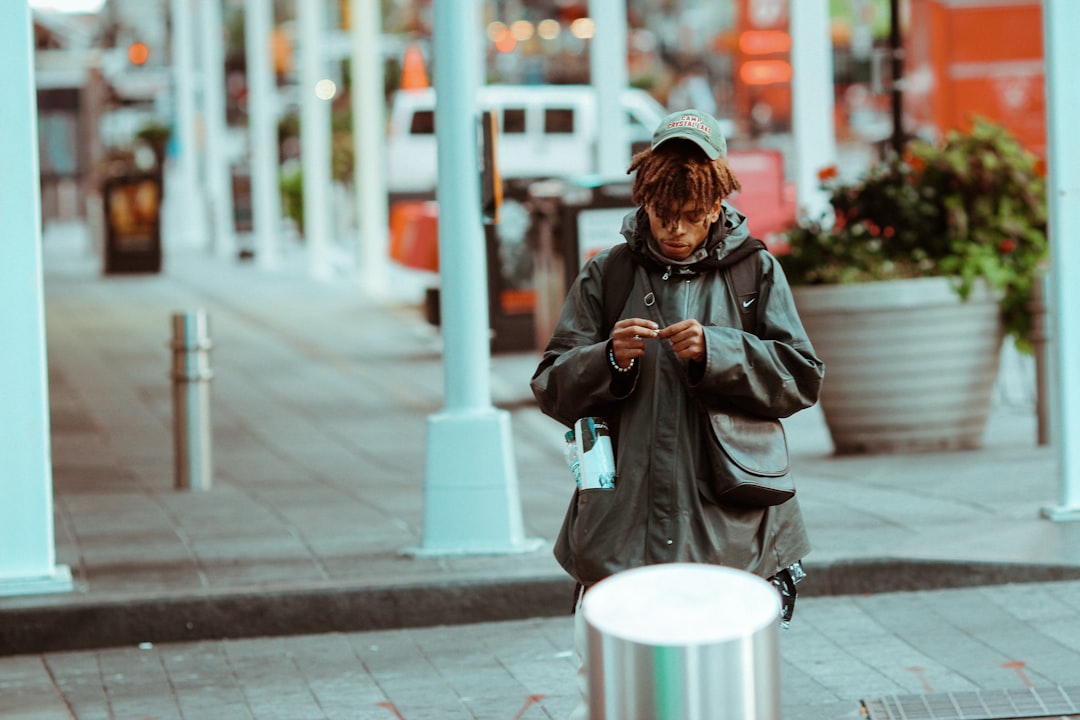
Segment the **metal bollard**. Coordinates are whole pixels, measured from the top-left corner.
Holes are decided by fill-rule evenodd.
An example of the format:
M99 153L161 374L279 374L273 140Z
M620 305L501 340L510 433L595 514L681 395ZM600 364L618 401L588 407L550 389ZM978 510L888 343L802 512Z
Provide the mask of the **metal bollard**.
M212 482L210 397L210 382L213 375L209 359L212 344L209 333L209 322L205 309L172 314L172 339L170 345L173 355L172 372L175 489L209 490Z
M1050 368L1048 359L1051 348L1050 323L1048 300L1051 296L1049 289L1050 278L1047 268L1041 267L1033 283L1029 307L1032 317L1032 327L1029 335L1035 360L1037 439L1037 444L1043 446L1051 444L1051 410L1048 389L1051 385L1049 374Z
M769 583L747 572L712 565L679 563L649 566L622 572L597 584L585 596L582 608L588 632L587 661L591 720L778 720L781 716L779 681L779 595Z

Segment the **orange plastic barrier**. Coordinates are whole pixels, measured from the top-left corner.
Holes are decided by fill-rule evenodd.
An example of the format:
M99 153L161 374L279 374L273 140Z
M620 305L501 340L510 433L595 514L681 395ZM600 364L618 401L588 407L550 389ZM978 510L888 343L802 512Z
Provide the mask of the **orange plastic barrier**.
M942 133L951 129L969 130L977 114L1004 126L1027 148L1044 157L1046 152L1045 95L1042 19L1042 4L1037 0L969 0L961 3L953 0L912 0L910 25L915 29L905 43L905 75L919 80L909 84L904 93L905 110L919 130L932 129Z
M413 269L435 272L439 271L438 244L438 204L433 201L404 201L393 204L390 209L389 218L390 242L390 258L400 264Z

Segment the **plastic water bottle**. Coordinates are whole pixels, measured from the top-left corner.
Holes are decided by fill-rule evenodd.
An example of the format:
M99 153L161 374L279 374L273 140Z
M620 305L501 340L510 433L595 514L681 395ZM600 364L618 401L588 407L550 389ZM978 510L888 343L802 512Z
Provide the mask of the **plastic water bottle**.
M575 433L572 429L565 433L564 456L577 486L581 487L582 483L580 465L580 459L578 455Z
M581 488L586 489L615 489L616 471L612 445L608 425L602 417L586 417L578 420L575 424L577 452L580 464Z

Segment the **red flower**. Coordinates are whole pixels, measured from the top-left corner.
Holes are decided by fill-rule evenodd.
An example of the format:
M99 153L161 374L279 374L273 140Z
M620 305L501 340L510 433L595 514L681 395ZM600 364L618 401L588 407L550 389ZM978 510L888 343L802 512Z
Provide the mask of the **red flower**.
M830 165L819 170L817 174L819 181L823 183L836 178L840 174L836 165Z
M892 238L895 234L895 228L891 226L886 226L883 230L883 235L887 238Z
M1014 251L1017 246L1017 240L1010 238L1001 241L998 246L998 249L1001 254L1008 254Z
M923 170L926 166L925 162L922 158L917 156L910 152L907 152L904 157L904 161L910 168L916 172Z

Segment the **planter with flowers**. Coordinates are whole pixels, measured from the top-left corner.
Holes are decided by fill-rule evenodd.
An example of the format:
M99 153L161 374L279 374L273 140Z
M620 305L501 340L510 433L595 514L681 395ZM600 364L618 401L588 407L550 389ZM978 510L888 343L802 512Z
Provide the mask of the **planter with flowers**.
M810 338L827 366L821 404L837 453L884 452L972 448L981 444L997 372L1002 336L1010 337L1020 349L1030 351L1030 295L1048 254L1044 165L1000 127L978 119L969 132L951 131L940 145L917 140L908 144L902 157L892 156L852 183L841 182L831 167L819 175L831 199L831 215L818 221L805 220L785 235L790 249L779 257L795 293L796 302Z

